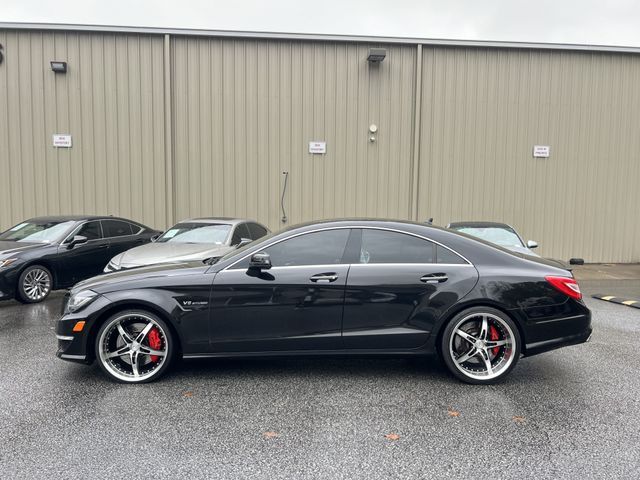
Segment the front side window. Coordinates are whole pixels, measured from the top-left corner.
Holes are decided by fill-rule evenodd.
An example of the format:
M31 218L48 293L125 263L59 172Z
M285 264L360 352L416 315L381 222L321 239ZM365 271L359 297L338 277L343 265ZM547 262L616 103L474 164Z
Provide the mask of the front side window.
M328 230L301 235L283 241L264 250L270 255L272 267L284 266L325 265L341 263L349 235L350 229L337 229L335 230Z
M360 263L367 264L402 263L435 263L435 244L429 241L407 234L382 230L363 229L360 256Z
M191 222L186 222L177 224L162 234L156 241L156 243L198 243L224 245L231 230L231 225L227 224L218 224Z
M76 222L72 221L42 221L35 220L20 223L0 235L0 240L6 240L24 242L36 242L49 243L62 240L62 238L67 231L71 229Z
M84 236L89 240L94 240L102 238L102 234L99 221L91 221L82 225L77 231L74 235Z
M250 235L246 224L243 223L236 226L231 242L232 246L238 245L242 240L243 238L250 239Z

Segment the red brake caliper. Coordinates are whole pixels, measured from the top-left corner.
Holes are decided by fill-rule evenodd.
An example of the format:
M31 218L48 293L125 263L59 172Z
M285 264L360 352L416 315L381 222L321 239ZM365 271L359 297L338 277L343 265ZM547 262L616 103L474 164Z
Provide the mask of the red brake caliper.
M493 341L495 341L499 340L499 333L495 326L491 325L489 327L489 339ZM494 356L498 355L500 348L501 347L495 347L491 350Z
M149 347L155 350L160 350L162 346L162 341L159 332L158 328L154 326L151 329L148 334L148 339ZM156 355L151 355L150 358L152 362L157 362L160 358Z

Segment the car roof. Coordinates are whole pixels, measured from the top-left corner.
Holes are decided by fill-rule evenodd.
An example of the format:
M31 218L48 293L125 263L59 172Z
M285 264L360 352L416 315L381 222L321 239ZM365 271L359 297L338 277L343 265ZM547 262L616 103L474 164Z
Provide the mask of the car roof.
M107 215L100 216L96 215L54 215L52 216L44 216L31 218L26 221L30 221L75 221L95 220L104 219L113 219L122 220L135 223L139 223L132 220L125 219L120 217L116 217Z
M177 223L182 223L197 222L201 223L222 224L236 225L237 224L247 222L256 223L260 223L253 220L244 218L224 217L201 217L197 218L193 218L182 220Z
M460 222L453 222L449 224L448 228L464 227L477 228L504 228L512 230L514 228L507 224L499 222L481 221L462 221Z

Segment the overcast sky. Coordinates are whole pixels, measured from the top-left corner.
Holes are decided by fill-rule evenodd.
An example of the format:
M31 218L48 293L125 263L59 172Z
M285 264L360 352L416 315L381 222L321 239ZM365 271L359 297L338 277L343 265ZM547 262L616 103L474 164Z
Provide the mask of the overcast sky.
M339 34L456 39L519 41L640 46L640 0L344 0L180 0L0 0L0 22L34 22L178 28L194 28L249 31Z

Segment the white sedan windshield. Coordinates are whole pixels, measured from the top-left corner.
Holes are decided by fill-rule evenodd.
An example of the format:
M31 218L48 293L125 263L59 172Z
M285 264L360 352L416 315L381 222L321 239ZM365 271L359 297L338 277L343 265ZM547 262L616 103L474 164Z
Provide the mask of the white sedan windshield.
M479 228L481 227L457 227L455 230L468 234L492 243L505 247L524 247L520 239L514 231L503 228L497 227Z
M198 243L223 245L226 241L229 233L232 225L224 224L196 223L180 223L165 232L162 236L158 238L157 243Z

